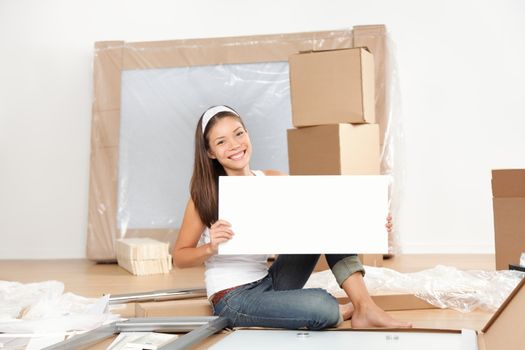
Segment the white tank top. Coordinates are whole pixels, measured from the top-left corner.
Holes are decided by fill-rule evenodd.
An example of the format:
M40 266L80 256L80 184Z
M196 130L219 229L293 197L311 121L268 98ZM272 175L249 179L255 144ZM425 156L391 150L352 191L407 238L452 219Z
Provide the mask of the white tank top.
M269 255L214 255L206 260L205 265L205 280L208 299L217 292L226 289L256 281L265 277L268 273L267 260ZM199 245L210 243L209 229L206 227L199 241ZM259 170L253 170L255 176L264 176L263 172ZM223 219L228 220L228 218Z

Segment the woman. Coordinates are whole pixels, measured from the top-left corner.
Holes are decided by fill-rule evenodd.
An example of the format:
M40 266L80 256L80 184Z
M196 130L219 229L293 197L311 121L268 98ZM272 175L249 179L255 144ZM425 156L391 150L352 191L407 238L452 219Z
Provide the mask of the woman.
M230 224L218 217L218 176L267 176L284 174L271 170L251 170L249 163L253 147L244 124L237 112L226 106L216 106L208 109L200 118L195 132L195 159L191 187L191 196L187 205L178 238L173 249L174 262L180 268L206 264L205 275L207 294L215 314L229 319L231 327L248 326L275 327L293 329L305 328L315 330L336 326L344 320L352 318L352 328L379 327L409 327L410 325L394 320L374 303L368 293L363 280L364 270L356 255L326 255L327 261L339 284L346 291L351 303L340 306L334 297L322 289L302 289L319 259L319 255L280 255L268 270L266 255L217 255L219 245L235 236ZM386 229L390 230L391 223L389 218Z

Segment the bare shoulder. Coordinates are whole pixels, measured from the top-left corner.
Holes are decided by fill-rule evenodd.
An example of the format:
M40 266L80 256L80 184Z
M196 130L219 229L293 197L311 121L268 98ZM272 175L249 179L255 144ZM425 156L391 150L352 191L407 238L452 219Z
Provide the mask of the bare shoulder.
M263 170L263 173L267 176L284 176L289 175L280 171L270 169L268 170Z

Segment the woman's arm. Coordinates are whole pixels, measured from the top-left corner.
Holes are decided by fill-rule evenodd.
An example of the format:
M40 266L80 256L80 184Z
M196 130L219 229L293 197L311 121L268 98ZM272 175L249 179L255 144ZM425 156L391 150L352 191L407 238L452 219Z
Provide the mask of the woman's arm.
M173 260L175 265L180 268L191 267L201 265L210 257L217 254L219 244L229 239L233 236L229 223L223 220L219 220L210 227L210 234L211 242L198 247L197 245L205 227L200 218L192 200L190 198L185 211L183 221L176 241L172 251Z

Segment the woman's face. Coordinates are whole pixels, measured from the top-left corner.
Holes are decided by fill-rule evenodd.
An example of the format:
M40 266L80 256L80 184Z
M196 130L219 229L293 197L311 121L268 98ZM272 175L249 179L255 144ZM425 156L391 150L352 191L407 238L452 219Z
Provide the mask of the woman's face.
M209 146L208 156L213 159L217 159L224 168L228 175L248 175L249 171L249 162L252 152L252 148L249 136L247 132L238 119L231 117L224 117L217 120L211 129L208 134Z

